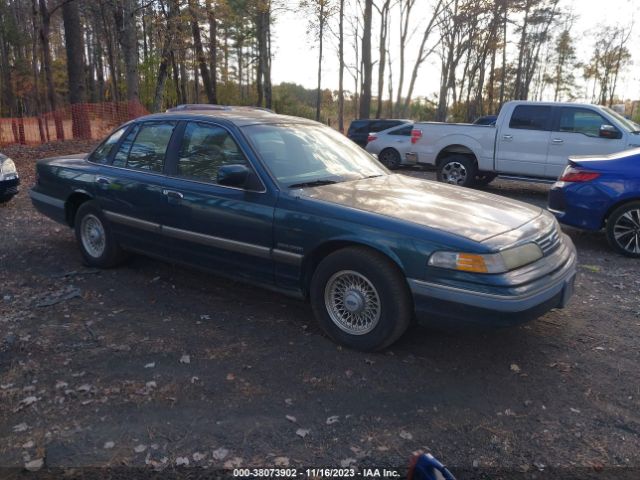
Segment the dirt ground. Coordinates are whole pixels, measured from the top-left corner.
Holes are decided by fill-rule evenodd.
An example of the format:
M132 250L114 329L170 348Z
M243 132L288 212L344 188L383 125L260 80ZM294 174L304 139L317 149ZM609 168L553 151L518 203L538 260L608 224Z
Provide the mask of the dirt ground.
M34 159L48 155L86 150L87 144L68 142L62 145L4 150L16 160L23 180L22 193L0 209L0 476L21 475L19 469L109 467L139 472L207 472L191 467L342 466L405 466L412 452L425 449L447 463L458 478L563 478L640 479L640 263L612 253L603 235L566 229L579 250L579 270L575 294L569 307L519 327L481 332L439 332L418 325L388 350L379 354L362 354L338 347L320 333L308 305L276 294L146 258L135 256L127 266L104 272L83 267L72 231L35 213L26 191L33 182ZM548 186L498 181L486 190L544 206ZM430 178L434 174L413 168L401 173Z

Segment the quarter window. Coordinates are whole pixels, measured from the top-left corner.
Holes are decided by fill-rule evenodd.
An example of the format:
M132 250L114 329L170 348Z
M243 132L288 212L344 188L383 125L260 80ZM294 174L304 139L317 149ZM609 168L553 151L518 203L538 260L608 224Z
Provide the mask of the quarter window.
M413 125L409 125L389 132L389 135L410 136L413 129Z
M138 170L157 172L162 172L166 151L174 129L177 123L173 122L147 122L147 123L136 125L129 133L122 143L114 159L113 165Z
M113 133L100 145L96 149L91 155L89 159L90 161L95 163L104 164L108 162L109 156L114 147L117 143L125 131L126 131L127 127L124 127L119 129Z
M178 158L177 169L177 175L186 178L213 183L217 183L217 172L222 165L238 164L249 166L246 159L236 143L227 130L217 126L202 123L190 122L186 126Z
M591 110L578 108L562 108L561 111L559 125L559 131L564 132L569 132L580 133L592 137L599 137L601 125L610 124L601 115Z
M541 130L550 131L551 110L550 106L519 105L515 107L515 108L510 121L509 127L515 129Z

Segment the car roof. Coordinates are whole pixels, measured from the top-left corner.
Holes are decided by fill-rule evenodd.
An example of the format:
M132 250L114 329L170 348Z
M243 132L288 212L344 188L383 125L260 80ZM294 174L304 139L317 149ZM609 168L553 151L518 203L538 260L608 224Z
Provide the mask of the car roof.
M218 109L214 108L207 108L206 104L200 107L194 105L192 108L174 109L166 112L153 114L142 117L136 119L136 121L161 120L193 120L197 119L204 120L220 120L240 127L259 124L297 124L320 125L320 123L304 118L292 116L276 114L264 109L248 107L226 107Z

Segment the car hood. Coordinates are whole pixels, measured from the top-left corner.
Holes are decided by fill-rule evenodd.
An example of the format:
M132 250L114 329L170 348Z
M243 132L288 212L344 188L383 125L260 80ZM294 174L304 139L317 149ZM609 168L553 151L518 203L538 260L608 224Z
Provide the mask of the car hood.
M482 242L516 229L532 221L542 214L542 208L502 197L466 188L418 179L400 174L393 174L384 176L303 189L298 190L302 196L390 217L452 233L478 242Z

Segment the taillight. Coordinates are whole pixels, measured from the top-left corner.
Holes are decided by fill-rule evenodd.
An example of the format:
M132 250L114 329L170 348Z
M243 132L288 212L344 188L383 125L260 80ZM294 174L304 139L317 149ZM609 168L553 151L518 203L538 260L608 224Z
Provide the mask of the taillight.
M422 131L418 129L413 129L411 132L411 143L414 144L422 137Z
M371 142L377 139L377 137L375 135L369 134L367 139L367 143Z
M600 173L581 169L571 165L567 166L558 181L571 182L587 182L595 179L599 177Z

